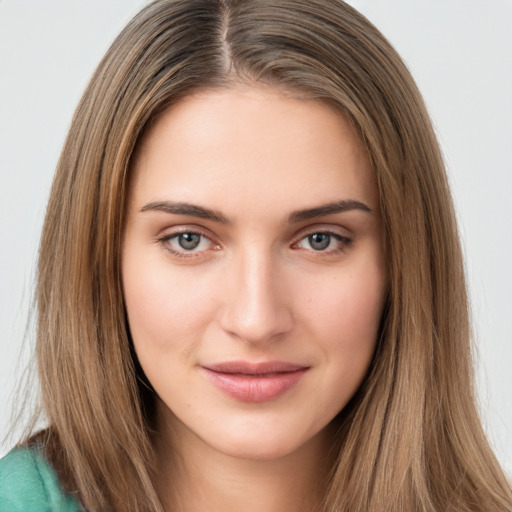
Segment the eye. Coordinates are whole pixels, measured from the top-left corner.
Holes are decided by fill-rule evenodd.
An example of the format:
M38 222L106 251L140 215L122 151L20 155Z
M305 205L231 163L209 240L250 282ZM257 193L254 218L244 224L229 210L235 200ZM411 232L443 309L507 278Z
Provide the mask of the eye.
M307 239L308 243L313 250L322 251L328 248L331 243L332 239L332 235L325 233L316 233L308 236Z
M177 243L181 249L188 250L194 250L200 245L202 236L196 233L182 233L174 237Z
M299 241L296 245L297 248L315 251L315 252L334 253L341 251L351 244L352 240L349 238L333 232L325 231L310 233Z
M191 256L197 253L211 249L215 247L212 241L203 234L191 231L186 231L177 233L168 234L159 239L159 241L168 251L177 256L184 257Z

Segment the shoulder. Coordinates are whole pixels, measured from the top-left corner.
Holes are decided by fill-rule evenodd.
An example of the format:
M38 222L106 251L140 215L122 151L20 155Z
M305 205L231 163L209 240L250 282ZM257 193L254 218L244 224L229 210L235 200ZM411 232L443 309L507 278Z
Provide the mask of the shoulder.
M23 447L14 450L0 460L0 511L19 512L49 512L57 510L61 512L77 512L81 510L79 504L69 495L62 492L56 475L37 448L33 447Z

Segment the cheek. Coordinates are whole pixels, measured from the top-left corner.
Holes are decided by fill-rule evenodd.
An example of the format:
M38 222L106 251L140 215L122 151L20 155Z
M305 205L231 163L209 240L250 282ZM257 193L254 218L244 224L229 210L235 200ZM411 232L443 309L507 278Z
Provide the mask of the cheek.
M164 352L187 348L194 341L194 337L212 304L206 298L204 292L200 293L196 281L185 273L172 270L171 266L160 260L145 261L135 253L123 260L123 281L124 295L130 330L136 350L151 348L156 351Z
M384 303L385 291L385 283L384 274L379 265L366 266L364 270L339 275L312 297L308 313L311 330L315 332L315 337L327 363L324 378L325 389L336 390L332 397L338 410L342 408L359 386L367 371L375 350Z
M311 321L320 329L325 329L327 339L353 340L357 344L363 341L374 341L378 331L384 303L385 289L385 282L384 275L379 266L375 265L363 269L341 274L332 278L322 287L317 287L318 293L312 295L308 301Z

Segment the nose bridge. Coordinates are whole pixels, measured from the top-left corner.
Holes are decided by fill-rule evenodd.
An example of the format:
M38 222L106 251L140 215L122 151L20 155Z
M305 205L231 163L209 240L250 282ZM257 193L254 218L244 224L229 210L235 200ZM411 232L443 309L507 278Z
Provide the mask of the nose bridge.
M248 342L256 343L267 341L291 329L292 314L283 291L278 258L272 253L271 249L253 245L247 247L234 256L230 270L231 291L226 298L225 307L222 322L225 330Z

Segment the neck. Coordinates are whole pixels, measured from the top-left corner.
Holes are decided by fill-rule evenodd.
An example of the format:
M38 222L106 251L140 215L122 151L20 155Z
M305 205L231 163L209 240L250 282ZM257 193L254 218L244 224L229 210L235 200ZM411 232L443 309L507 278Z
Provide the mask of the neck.
M321 433L308 441L294 452L278 458L268 459L239 458L219 452L201 440L182 423L172 425L171 435L162 436L156 440L158 475L156 480L158 492L163 502L165 511L178 510L185 512L202 512L209 510L224 512L281 512L288 509L297 512L310 512L319 510L326 487L331 466L327 433ZM179 440L172 446L168 439Z

